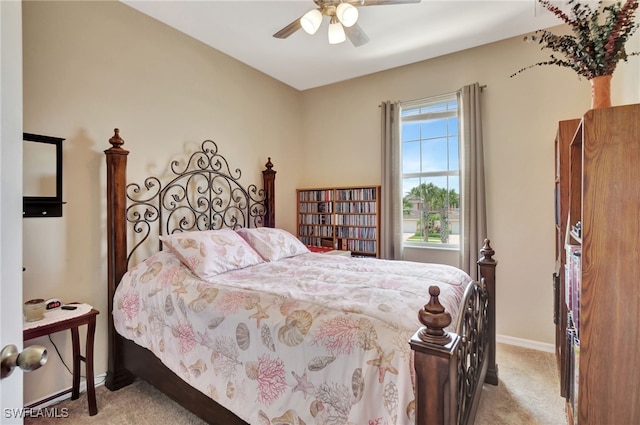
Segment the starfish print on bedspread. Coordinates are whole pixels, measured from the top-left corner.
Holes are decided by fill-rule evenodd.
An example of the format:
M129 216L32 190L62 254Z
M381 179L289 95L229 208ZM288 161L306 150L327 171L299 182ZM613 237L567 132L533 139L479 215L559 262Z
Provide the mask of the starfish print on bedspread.
M249 318L258 320L257 321L257 328L261 327L260 326L261 319L265 319L270 317L267 313L267 311L270 307L270 305L263 307L258 303L255 308L257 309L256 313L252 314Z
M303 393L305 400L314 387L313 383L308 382L306 370L302 376L298 376L293 370L291 373L297 381L297 383L292 390L292 392L299 391Z
M384 351L380 348L377 348L378 358L367 361L367 364L375 366L379 368L379 383L383 383L386 372L388 372L397 375L398 371L391 363L392 360L395 354L395 350L392 350L389 354L385 355Z

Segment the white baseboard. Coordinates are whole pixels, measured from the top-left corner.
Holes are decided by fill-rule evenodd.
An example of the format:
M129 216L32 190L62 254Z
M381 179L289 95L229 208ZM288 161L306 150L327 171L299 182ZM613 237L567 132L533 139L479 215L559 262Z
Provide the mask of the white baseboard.
M530 340L514 337L503 335L496 335L496 342L512 345L551 353L555 353L555 348L554 344L545 343L537 341Z
M38 404L38 408L46 407L57 403L64 400L71 398L71 393L69 392L46 402L47 403ZM106 379L106 373L94 377L94 383L95 387L103 386ZM87 381L83 380L80 382L80 386L79 390L80 394L86 392L87 386L86 382ZM34 400L28 403L24 403L25 406L39 403L40 400L44 400L52 395L40 398L39 400Z

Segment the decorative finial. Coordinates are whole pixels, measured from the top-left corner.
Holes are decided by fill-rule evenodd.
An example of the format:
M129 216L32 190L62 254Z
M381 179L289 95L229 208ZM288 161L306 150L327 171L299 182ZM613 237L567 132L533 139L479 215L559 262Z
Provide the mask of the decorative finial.
M109 139L109 143L115 148L120 148L124 144L124 140L120 137L118 128L114 128L114 136Z
M266 164L265 163L265 167L270 171L271 169L272 171L273 165L271 161L271 157L268 157L268 160Z
M484 243L484 244L479 253L483 256L477 261L480 262L492 263L496 261L491 257L495 254L495 252L490 245L490 240L485 238Z
M419 338L425 342L440 345L447 345L452 339L448 332L443 329L450 325L452 320L451 316L439 302L439 298L440 290L438 286L429 286L430 301L418 312L420 322L425 326L418 334Z

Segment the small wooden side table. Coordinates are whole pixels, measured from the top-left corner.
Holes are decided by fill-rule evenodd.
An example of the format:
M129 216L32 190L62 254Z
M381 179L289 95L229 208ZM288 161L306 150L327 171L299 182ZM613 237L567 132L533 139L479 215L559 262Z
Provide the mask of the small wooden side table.
M88 406L90 416L97 414L97 409L95 389L93 359L94 355L94 340L96 324L96 317L100 312L92 308L89 312L79 316L61 320L41 326L29 329L23 331L23 340L26 341L34 338L43 336L70 329L72 338L73 362L73 381L72 388L61 392L31 405L26 407L30 408L54 399L70 392L72 401L79 398L80 377L81 373L80 368L80 361L85 361ZM85 356L80 355L79 333L78 328L83 325L87 325Z

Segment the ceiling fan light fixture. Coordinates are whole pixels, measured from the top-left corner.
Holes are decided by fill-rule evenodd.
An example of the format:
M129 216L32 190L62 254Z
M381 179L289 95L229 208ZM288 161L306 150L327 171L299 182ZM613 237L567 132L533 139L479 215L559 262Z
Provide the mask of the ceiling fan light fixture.
M344 42L346 39L346 35L343 27L341 23L337 21L334 16L331 21L328 31L328 40L330 44L338 44Z
M317 9L313 9L308 12L300 18L300 24L304 30L306 32L311 35L315 34L320 26L322 21L322 13Z
M337 6L336 11L336 15L341 24L346 27L350 27L354 25L357 21L358 17L358 12L357 8L352 5L348 3L342 2Z

